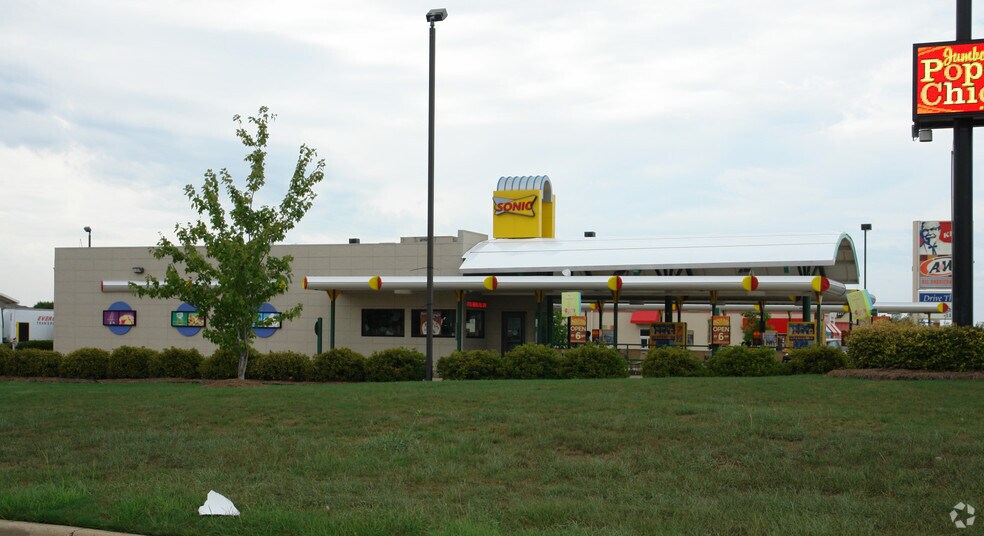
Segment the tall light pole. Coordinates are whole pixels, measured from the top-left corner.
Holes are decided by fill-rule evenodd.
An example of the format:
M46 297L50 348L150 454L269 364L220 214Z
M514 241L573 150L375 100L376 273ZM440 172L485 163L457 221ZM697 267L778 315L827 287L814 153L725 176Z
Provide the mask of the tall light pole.
M91 248L91 231L92 231L90 226L85 226L83 230L88 234L88 247Z
M427 299L426 318L424 324L426 328L426 347L425 378L428 382L433 380L433 275L434 253L434 157L435 89L435 54L436 32L434 23L445 20L448 16L446 8L430 9L426 16L426 20L430 23L429 40L429 108L428 141L428 204L427 237Z
M867 279L867 232L872 229L872 223L861 223L861 229L864 234L864 272L863 287L866 291L867 287L866 283Z

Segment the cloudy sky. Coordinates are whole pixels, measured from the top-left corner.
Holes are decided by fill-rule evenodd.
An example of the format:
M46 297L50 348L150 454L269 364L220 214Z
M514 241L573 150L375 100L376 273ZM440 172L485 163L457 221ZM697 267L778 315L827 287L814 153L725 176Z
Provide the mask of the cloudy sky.
M354 236L371 243L426 233L428 8L447 7L450 17L437 27L436 233L453 234L459 229L491 233L490 195L502 175L550 175L557 198L558 237L573 238L590 229L605 237L828 231L848 232L862 250L861 223L870 222L868 286L883 302L911 300L912 220L950 219L950 131L936 130L933 144L911 141L911 43L953 39L956 2L915 0L792 2L778 0L718 1L623 0L610 2L514 0L426 3L408 0L237 2L32 1L0 0L0 222L0 291L28 305L53 297L53 249L83 245L91 225L93 246L147 246L195 216L182 193L184 184L200 184L205 169L226 167L241 179L244 152L234 135L233 114L252 115L263 104L278 115L273 129L266 201L279 202L302 142L315 147L328 164L314 208L288 238L290 243L340 243ZM975 321L984 320L984 268L976 269ZM984 37L984 10L974 14L974 36ZM978 133L974 153L984 156L984 134ZM976 188L975 213L980 214L984 187ZM974 231L980 245L984 231L978 222Z

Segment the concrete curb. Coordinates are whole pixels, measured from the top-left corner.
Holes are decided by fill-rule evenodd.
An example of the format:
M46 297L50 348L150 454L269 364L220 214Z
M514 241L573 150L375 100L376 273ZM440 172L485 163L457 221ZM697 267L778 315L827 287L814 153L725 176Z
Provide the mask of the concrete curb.
M74 527L24 522L0 520L0 536L138 536L130 534Z

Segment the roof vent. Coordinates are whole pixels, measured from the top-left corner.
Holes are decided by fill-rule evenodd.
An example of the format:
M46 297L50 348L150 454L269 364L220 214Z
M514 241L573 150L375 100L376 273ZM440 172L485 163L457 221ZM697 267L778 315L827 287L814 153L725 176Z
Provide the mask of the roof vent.
M349 244L360 244L360 239L358 238L349 238Z

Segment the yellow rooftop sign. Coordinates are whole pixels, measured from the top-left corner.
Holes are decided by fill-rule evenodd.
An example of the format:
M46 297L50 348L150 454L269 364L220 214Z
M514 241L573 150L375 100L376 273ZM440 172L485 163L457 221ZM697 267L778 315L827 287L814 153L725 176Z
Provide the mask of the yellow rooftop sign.
M555 221L554 198L549 177L545 176L529 176L501 177L493 196L493 238L553 238L555 234Z

